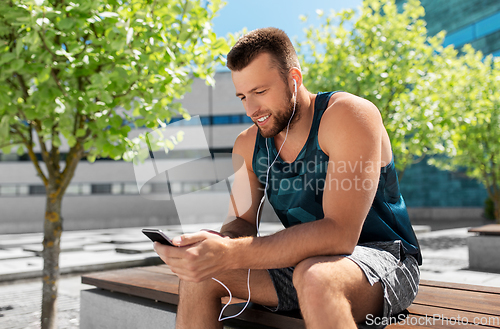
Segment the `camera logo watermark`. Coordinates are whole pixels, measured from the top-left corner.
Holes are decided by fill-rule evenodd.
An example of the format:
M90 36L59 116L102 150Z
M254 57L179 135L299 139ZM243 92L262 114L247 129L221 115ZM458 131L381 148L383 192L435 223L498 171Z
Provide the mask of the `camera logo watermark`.
M237 216L249 210L251 205L251 199L250 184L245 164L242 156L220 153L211 154L199 116L194 116L188 120L183 120L149 131L142 135L136 135L140 140L134 154L133 166L138 190L142 197L153 200L172 200L175 206L181 227L187 224L194 224L202 222L223 222L229 219L228 213ZM176 189L175 184L180 181L192 183L193 189L189 191ZM163 185L162 193L146 193L146 187ZM234 198L232 188L237 176L239 198ZM197 182L210 182L209 186L202 186Z

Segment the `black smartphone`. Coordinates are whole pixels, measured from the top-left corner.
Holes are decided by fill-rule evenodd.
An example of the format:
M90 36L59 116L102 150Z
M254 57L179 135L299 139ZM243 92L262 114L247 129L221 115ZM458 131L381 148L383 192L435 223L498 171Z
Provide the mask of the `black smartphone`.
M142 229L142 233L143 233L154 242L158 242L162 244L167 245L174 246L171 240L164 232L159 229Z

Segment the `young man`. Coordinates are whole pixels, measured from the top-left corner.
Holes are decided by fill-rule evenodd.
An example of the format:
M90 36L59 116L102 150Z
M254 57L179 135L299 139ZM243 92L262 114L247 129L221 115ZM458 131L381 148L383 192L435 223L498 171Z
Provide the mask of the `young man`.
M387 317L399 313L409 306L417 294L421 257L417 241L409 220L404 202L400 194L389 138L377 108L370 102L346 92L312 94L303 86L303 78L294 48L284 32L273 28L254 30L242 37L228 54L228 62L236 92L254 125L241 133L235 143L233 152L243 157L250 182L251 196L246 196L241 190L241 178L236 177L232 193L236 201L249 197L253 203L246 213L229 213L233 220L222 226L221 235L205 232L184 235L173 239L178 248L155 244L155 249L161 257L181 279L177 328L222 328L218 319L221 308L220 298L227 295L226 289L210 278L215 277L226 285L236 297L247 298L247 269L251 269L250 279L251 301L278 310L300 309L308 328L355 328L358 322L387 323ZM256 219L264 188L269 201L286 229L267 237L256 237Z

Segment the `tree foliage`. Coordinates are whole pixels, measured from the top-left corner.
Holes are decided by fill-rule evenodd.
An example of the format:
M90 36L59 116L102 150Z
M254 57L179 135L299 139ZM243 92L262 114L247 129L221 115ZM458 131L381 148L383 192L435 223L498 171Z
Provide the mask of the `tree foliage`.
M194 77L199 77L212 84L215 67L229 49L225 38L218 38L212 30L211 21L221 6L220 0L202 1L192 0L1 0L0 6L0 146L4 153L16 147L19 154L27 152L46 188L47 198L44 225L42 328L55 328L55 302L59 272L60 239L62 230L61 205L63 196L73 176L79 161L83 158L93 161L98 157L131 160L140 142L140 138L127 138L132 127L156 128L176 114L188 115L178 102L173 102L188 91ZM35 153L37 144L41 150L41 162ZM61 157L61 146L67 154Z
M500 223L500 59L489 56L484 59L482 53L474 50L470 45L466 45L461 51L461 56L452 58L446 61L448 68L447 75L440 77L440 89L450 91L442 95L442 100L440 108L444 133L442 137L443 152L446 157L435 157L428 161L440 169L449 170L465 169L466 175L483 183L494 206L495 219Z
M118 159L122 157L129 142L126 137L131 125L156 127L159 120L168 120L174 113L184 113L179 104L172 101L187 92L193 76L211 80L215 67L214 58L227 51L226 41L212 33L210 22L219 7L219 1L212 2L206 10L195 1L135 0L129 2L82 0L73 2L33 0L13 0L0 3L0 42L0 80L7 82L0 86L0 114L4 120L2 134L2 143L24 145L29 152L29 130L34 129L42 141L49 141L56 148L61 145L60 135L64 136L71 148L79 143L90 161L98 156ZM133 111L118 111L118 105L128 110L133 106Z
M423 8L417 0L410 0L405 4L403 12L399 13L394 1L365 0L358 16L353 10L344 10L338 13L333 12L327 16L320 12L322 23L318 28L311 27L306 29L306 41L299 43L299 53L303 59L306 77L314 77L304 83L312 90L324 91L331 90L343 90L365 98L373 102L380 110L387 130L391 139L394 155L397 160L396 164L401 176L405 168L426 155L434 153L434 146L441 133L437 124L440 120L438 109L440 96L434 88L436 61L440 61L436 53L443 50L441 46L444 34L428 37L425 25Z

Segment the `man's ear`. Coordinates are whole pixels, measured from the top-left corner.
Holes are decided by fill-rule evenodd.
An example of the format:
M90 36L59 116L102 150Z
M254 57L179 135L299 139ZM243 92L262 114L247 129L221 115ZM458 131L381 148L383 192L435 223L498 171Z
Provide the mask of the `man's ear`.
M292 93L294 90L294 80L296 81L297 85L297 90L301 87L303 82L302 78L302 74L299 68L295 67L291 67L289 71L289 82Z

